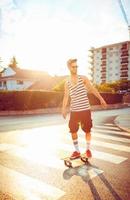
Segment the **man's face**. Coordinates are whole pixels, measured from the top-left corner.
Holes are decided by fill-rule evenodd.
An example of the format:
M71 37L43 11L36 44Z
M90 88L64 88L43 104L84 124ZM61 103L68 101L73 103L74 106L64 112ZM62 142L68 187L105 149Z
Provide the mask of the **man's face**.
M71 74L77 74L77 70L78 66L77 67L77 62L74 62L70 64L69 69Z

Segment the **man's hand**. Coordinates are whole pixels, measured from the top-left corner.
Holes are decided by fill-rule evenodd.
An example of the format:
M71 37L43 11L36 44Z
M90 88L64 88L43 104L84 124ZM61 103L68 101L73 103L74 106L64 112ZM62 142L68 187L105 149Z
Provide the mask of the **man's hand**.
M107 104L105 100L103 99L101 99L100 102L103 108L107 108Z
M66 109L62 109L62 115L65 120L67 115L67 110Z

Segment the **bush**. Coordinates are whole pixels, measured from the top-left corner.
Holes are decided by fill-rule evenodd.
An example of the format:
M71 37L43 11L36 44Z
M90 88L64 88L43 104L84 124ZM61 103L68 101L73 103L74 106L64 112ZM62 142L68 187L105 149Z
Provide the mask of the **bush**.
M61 104L63 97L63 93L56 92L40 91L7 91L5 92L0 92L0 110L23 110L36 109L52 107L57 107L61 106Z
M101 95L107 103L107 104L111 104L120 103L123 101L123 95L122 94L114 93L116 94L112 93L100 93ZM92 94L88 94L88 97L91 105L99 105L100 103L101 102L97 99L99 98L97 98Z

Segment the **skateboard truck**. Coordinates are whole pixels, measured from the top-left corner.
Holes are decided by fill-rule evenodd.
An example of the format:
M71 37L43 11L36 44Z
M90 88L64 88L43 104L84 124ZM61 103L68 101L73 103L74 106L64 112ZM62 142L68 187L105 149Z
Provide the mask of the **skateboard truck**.
M86 157L82 157L81 155L81 162L82 160L85 164L88 163L88 158Z

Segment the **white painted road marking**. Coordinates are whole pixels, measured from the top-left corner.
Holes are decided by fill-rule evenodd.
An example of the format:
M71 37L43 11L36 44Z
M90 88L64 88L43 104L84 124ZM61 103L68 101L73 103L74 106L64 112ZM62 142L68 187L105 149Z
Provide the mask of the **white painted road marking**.
M5 193L7 192L12 194L14 198L21 200L42 200L40 199L54 200L58 199L65 194L65 192L54 186L52 186L43 182L42 181L25 175L8 168L1 165L0 166L0 188L1 192Z

